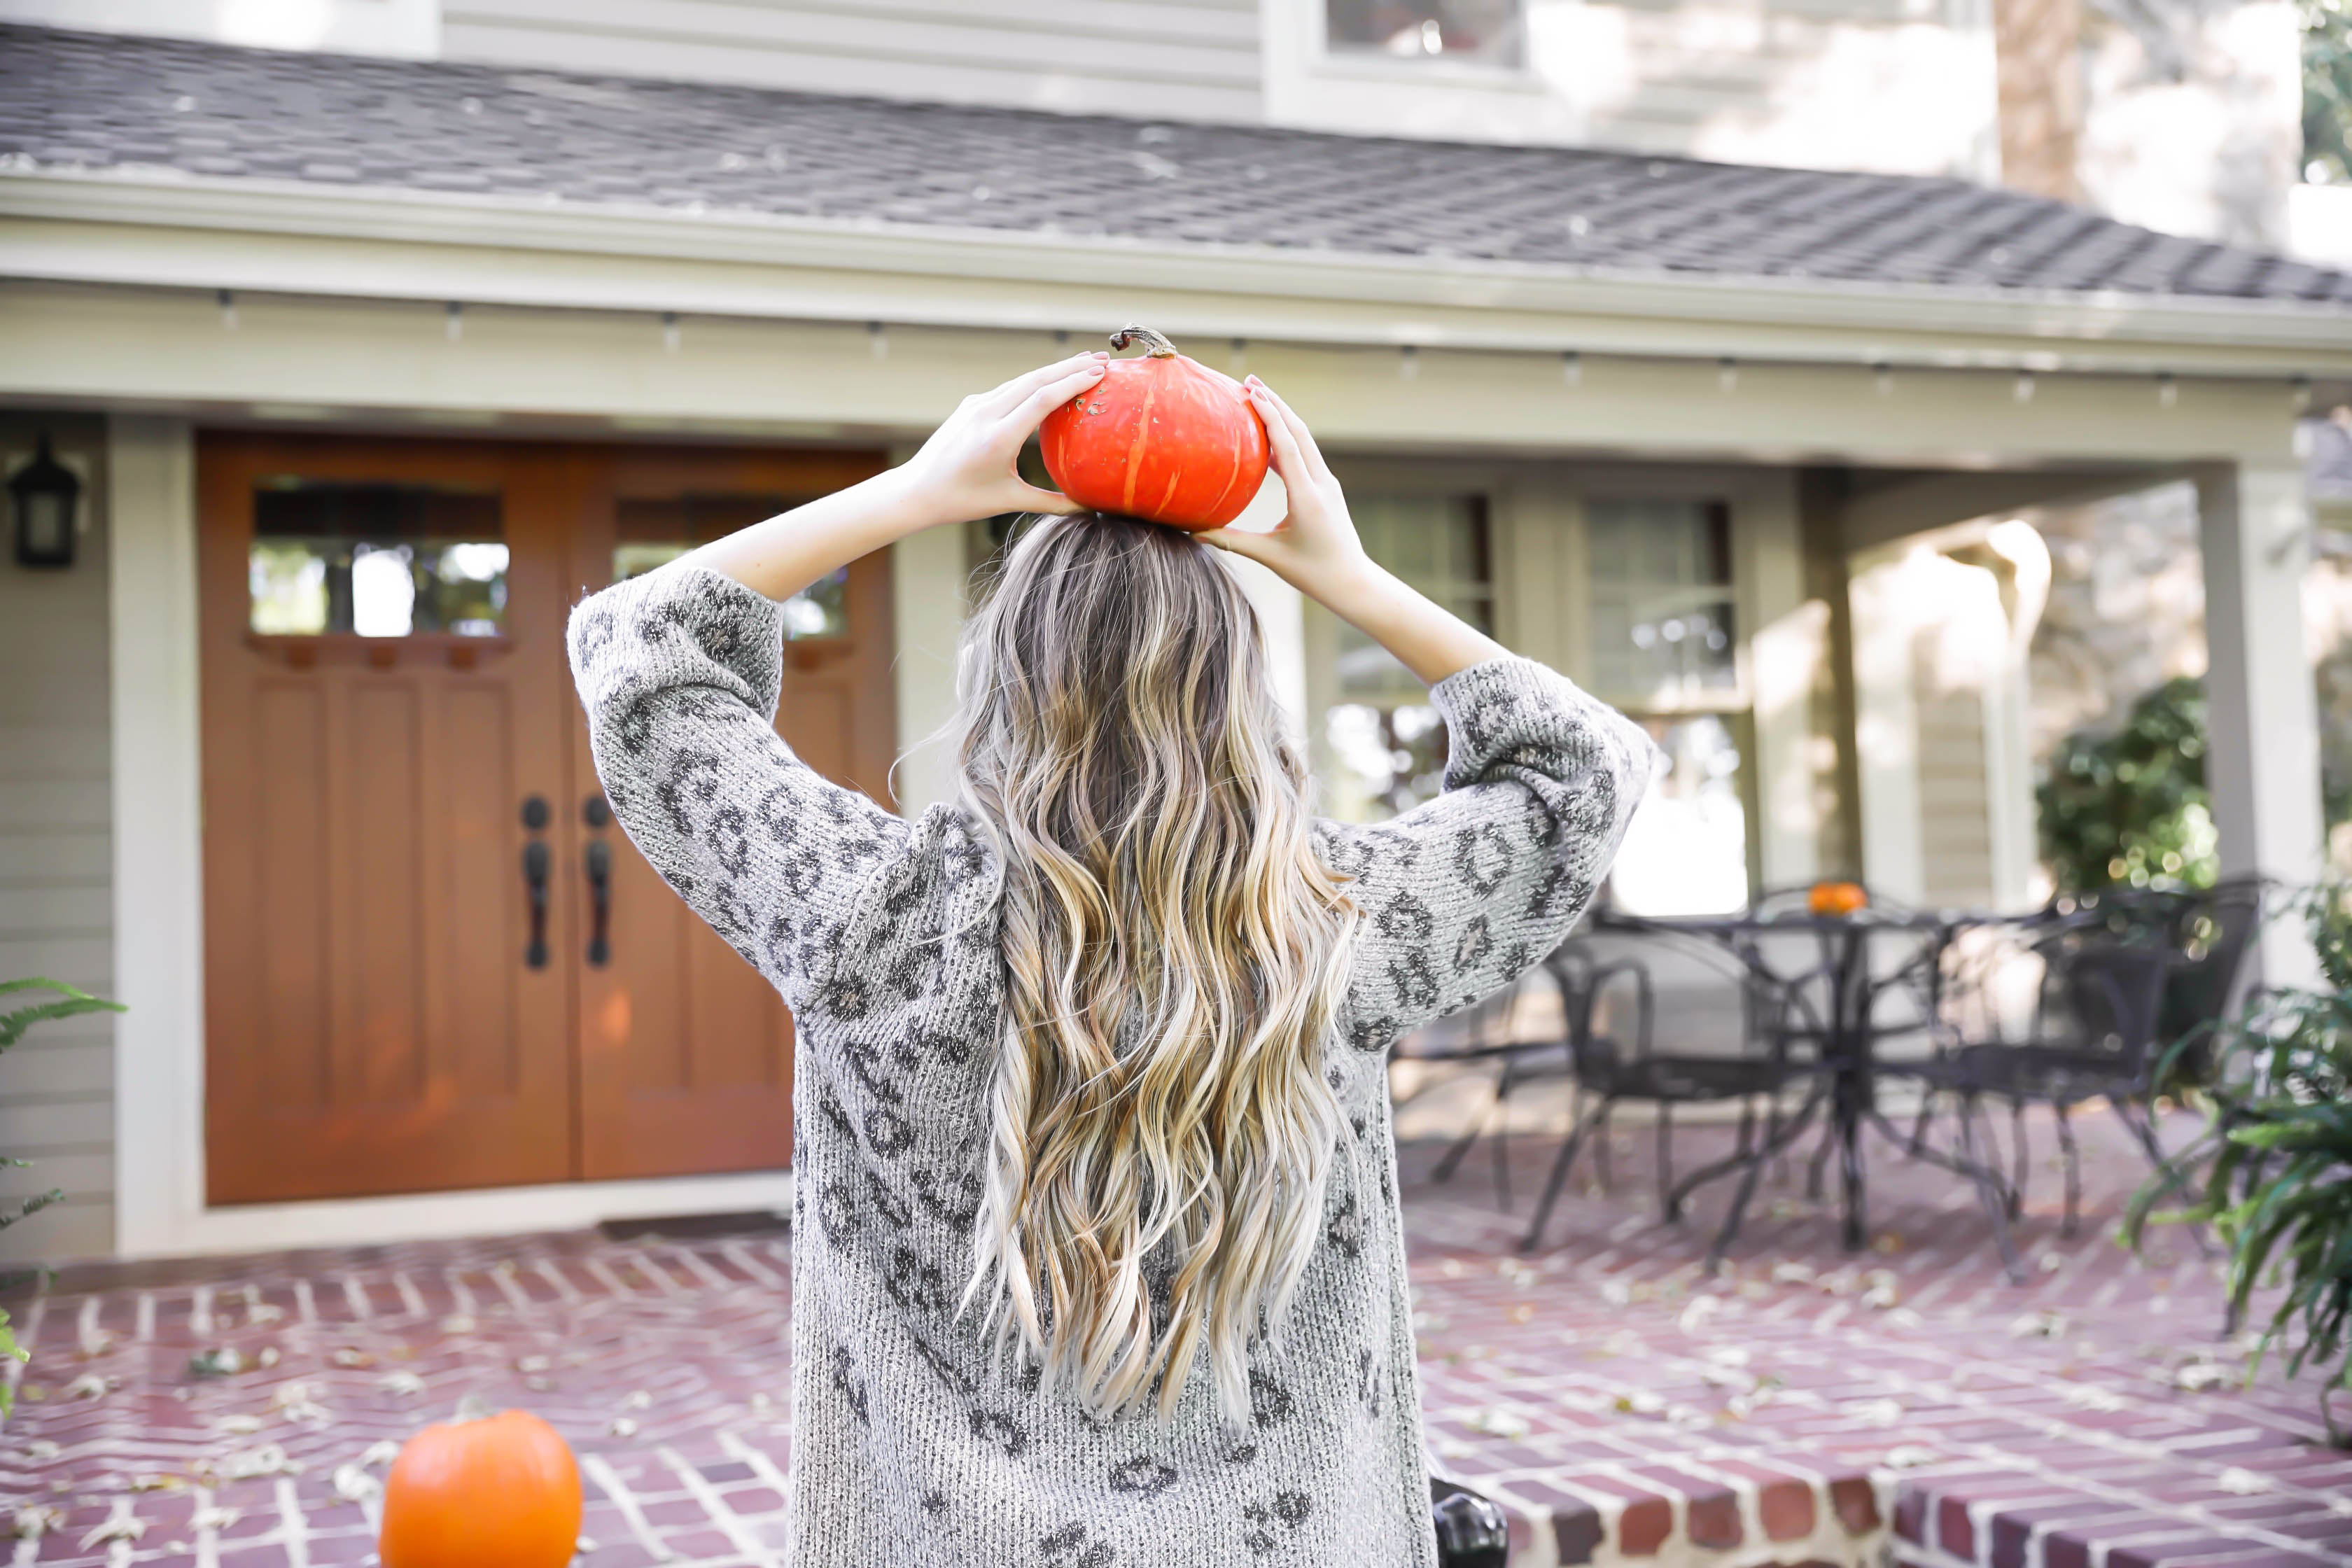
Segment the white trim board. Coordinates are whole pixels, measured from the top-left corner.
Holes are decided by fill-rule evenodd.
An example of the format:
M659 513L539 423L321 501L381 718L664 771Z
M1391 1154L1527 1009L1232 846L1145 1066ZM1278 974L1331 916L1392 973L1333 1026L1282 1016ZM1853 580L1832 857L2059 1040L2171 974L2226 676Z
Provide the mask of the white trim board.
M2339 374L2352 369L2352 310L2291 302L2099 291L1935 288L1825 279L1717 277L1208 244L1165 246L1129 240L620 205L583 205L278 181L44 170L0 175L0 273L61 280L840 321L1088 330L1142 312L1169 332L1269 340L1801 361L2198 374Z

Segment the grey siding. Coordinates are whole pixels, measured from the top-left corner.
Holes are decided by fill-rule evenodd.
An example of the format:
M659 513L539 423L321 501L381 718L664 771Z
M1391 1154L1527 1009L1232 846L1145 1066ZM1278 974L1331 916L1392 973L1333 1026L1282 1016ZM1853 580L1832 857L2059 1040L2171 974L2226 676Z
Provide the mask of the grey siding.
M1254 0L446 0L443 19L444 58L455 60L741 83L849 94L1231 121L1261 118L1258 19Z
M29 456L37 429L48 429L62 458L82 465L92 487L84 503L89 522L75 565L67 572L26 572L0 552L0 979L43 974L106 995L112 986L108 570L102 426L89 417L0 415L0 450L12 467ZM110 1253L114 1229L113 1041L110 1017L101 1015L38 1027L0 1058L0 1154L31 1160L31 1169L0 1169L0 1203L55 1186L66 1189L69 1201L0 1233L0 1264Z

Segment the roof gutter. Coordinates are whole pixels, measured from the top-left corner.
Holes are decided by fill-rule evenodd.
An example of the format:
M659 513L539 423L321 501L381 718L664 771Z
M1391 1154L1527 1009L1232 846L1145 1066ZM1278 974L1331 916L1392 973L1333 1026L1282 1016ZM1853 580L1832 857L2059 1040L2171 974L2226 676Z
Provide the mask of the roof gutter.
M171 169L60 170L0 170L0 275L47 280L568 309L1088 331L1139 313L1176 334L1309 342L2105 374L2289 378L2352 376L2352 311L2335 306L2137 293L2003 290L1601 269L1213 244L1169 246L1108 237L809 219L726 210L519 201L460 194L193 176Z

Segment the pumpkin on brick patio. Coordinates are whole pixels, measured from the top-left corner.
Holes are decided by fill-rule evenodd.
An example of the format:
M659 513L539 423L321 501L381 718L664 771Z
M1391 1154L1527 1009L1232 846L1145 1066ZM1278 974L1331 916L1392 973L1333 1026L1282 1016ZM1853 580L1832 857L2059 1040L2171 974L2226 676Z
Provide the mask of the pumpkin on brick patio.
M1112 361L1099 384L1046 415L1038 434L1047 472L1065 495L1087 507L1196 531L1221 527L1237 517L1261 487L1269 463L1265 429L1239 383L1176 352L1167 338L1144 327L1128 326L1110 335L1115 349L1139 343L1148 351L1143 358Z
M379 1551L383 1568L563 1568L575 1555L583 1515L583 1490L577 1463L563 1438L541 1418L511 1409L495 1416L428 1426L405 1444L386 1479Z

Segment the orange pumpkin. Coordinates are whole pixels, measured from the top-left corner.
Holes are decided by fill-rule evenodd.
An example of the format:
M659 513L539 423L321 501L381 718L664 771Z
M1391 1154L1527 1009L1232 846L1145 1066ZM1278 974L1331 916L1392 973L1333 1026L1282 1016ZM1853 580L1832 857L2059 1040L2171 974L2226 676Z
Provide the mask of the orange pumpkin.
M1041 449L1048 473L1064 494L1087 507L1197 531L1221 527L1239 515L1262 485L1269 463L1265 430L1239 383L1178 353L1166 338L1147 329L1129 325L1109 338L1116 349L1140 342L1148 352L1143 358L1112 361L1094 388L1047 414L1040 428Z
M1809 894L1809 907L1815 915L1840 917L1851 915L1866 907L1868 902L1867 893L1861 885L1849 881L1824 881L1813 884Z
M567 1443L545 1421L526 1412L510 1410L490 1418L428 1426L405 1443L386 1480L378 1553L385 1568L564 1568L575 1555L583 1512L580 1472Z

